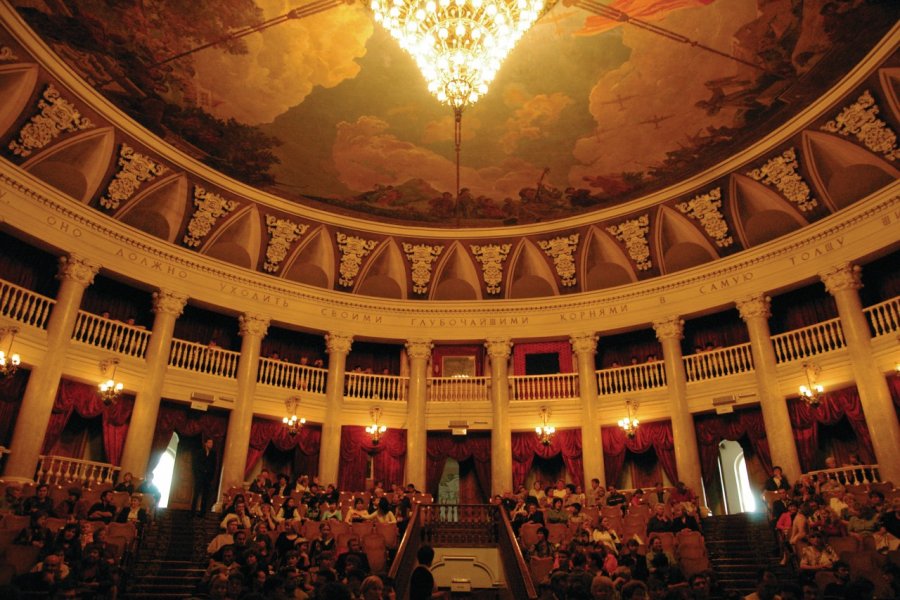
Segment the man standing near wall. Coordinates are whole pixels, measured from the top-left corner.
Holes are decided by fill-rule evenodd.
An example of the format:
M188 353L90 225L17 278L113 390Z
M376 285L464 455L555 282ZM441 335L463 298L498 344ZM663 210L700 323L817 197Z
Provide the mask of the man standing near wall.
M213 493L213 484L215 477L217 465L217 458L213 450L214 443L212 438L206 437L199 451L194 454L193 461L194 490L191 508L192 512L200 499L200 506L198 516L205 516L210 506Z

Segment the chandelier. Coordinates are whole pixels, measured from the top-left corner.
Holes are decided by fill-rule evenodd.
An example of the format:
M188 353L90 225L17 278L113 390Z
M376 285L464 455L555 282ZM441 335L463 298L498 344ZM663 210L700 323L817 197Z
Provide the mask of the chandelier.
M0 350L0 378L5 378L13 375L17 370L20 363L20 356L16 353L11 352L15 336L18 332L18 328L14 327L0 329L0 340L3 340L8 334L10 338L7 351Z
M638 406L638 402L627 398L625 401L626 406L627 416L619 420L618 424L628 438L634 438L639 426L639 421L635 416Z
M124 384L115 380L115 373L120 359L107 359L99 362L101 374L105 376L110 367L112 367L112 372L109 378L98 385L98 392L102 401L106 405L110 405L116 402L124 387Z
M294 436L298 434L302 427L306 423L306 419L302 417L298 418L296 414L300 399L298 396L289 397L285 402L287 416L283 417L282 422L286 427L289 435Z
M552 443L552 438L556 431L555 427L549 424L551 413L549 409L543 406L540 411L541 424L534 428L539 440L543 445L548 446Z
M821 367L816 363L809 361L802 364L806 378L806 385L799 385L799 391L800 397L810 405L814 406L819 403L821 395L824 391L824 387L816 382L821 372Z
M371 436L372 444L374 445L378 445L383 434L387 431L387 427L378 423L381 413L381 409L378 407L373 407L370 411L370 415L372 419L373 423L366 427L365 431Z

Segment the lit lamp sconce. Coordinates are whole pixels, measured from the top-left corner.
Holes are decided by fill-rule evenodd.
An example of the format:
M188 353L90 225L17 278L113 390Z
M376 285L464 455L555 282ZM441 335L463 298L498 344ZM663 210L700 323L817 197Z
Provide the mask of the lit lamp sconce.
M824 387L817 383L822 368L813 362L805 362L802 366L805 373L807 384L799 386L799 391L800 397L810 405L815 406L820 402L821 395L824 391Z
M109 378L102 382L98 386L98 392L104 404L109 405L114 404L118 399L124 387L123 383L116 381L115 376L116 370L119 363L119 359L107 359L100 362L99 365L102 376L106 376L107 372L112 368Z
M0 378L6 378L12 376L17 370L20 363L20 357L17 353L13 353L12 349L15 336L18 332L18 327L7 327L0 330L0 342L9 335L9 346L5 351L0 349Z
M370 415L372 419L373 423L364 430L371 436L373 446L374 445L378 445L383 434L387 431L387 427L378 423L381 415L381 411L380 407L373 407L370 411Z
M638 407L638 402L630 399L625 399L627 416L618 421L618 425L624 432L628 438L634 438L639 426L639 420L635 417Z
M298 418L296 414L300 401L299 397L294 396L287 399L285 403L287 414L282 420L287 429L289 436L296 436L306 422L306 419L302 417Z
M540 411L541 424L534 428L539 440L543 445L548 446L552 443L553 436L556 430L554 426L549 424L551 412L548 408L542 407Z

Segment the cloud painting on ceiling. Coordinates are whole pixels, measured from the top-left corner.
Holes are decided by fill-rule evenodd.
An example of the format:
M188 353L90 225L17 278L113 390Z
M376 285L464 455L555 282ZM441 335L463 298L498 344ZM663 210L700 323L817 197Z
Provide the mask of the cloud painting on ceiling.
M645 29L558 3L526 34L506 60L486 95L462 115L461 193L456 195L452 110L433 99L412 59L376 24L363 4L343 4L312 16L287 19L241 37L232 34L305 6L292 0L221 0L216 2L69 0L38 2L20 0L19 13L71 67L142 124L188 154L237 179L298 202L332 210L438 225L482 226L546 221L607 207L670 185L723 159L760 138L823 93L860 60L898 18L896 3L850 0L614 0L608 5L651 26Z

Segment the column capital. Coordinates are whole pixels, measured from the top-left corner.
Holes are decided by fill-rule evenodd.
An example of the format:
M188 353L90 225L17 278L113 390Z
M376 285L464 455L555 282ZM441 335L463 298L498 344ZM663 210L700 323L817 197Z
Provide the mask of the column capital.
M163 289L152 294L152 309L154 313L173 315L177 318L182 314L188 298L186 295Z
M678 316L671 316L667 318L653 321L652 325L658 340L662 341L666 339L674 339L681 340L683 336L684 320Z
M507 338L491 338L486 340L484 345L488 352L489 357L493 360L496 359L509 359L513 345L511 341Z
M412 359L426 359L430 358L432 350L434 346L432 342L429 340L416 339L407 341L405 345L408 355Z
M771 315L771 298L762 294L757 294L736 300L735 304L743 321L748 321L749 319L762 317L767 320Z
M823 282L828 292L833 295L837 292L847 290L858 290L863 286L860 275L861 271L861 267L850 263L843 263L818 274Z
M57 275L57 279L62 281L69 280L76 282L85 288L93 283L94 279L100 268L100 265L82 257L76 254L71 254L68 256L63 256L59 258L59 267Z
M325 335L326 351L329 354L339 354L348 355L351 349L353 340L353 336L349 334L330 332Z
M263 337L266 335L270 321L269 317L254 313L245 313L239 316L239 332L242 337L247 335L259 337Z
M572 348L576 355L580 355L586 353L592 355L596 354L597 348L597 343L599 339L598 335L594 333L579 333L570 335L570 341Z

